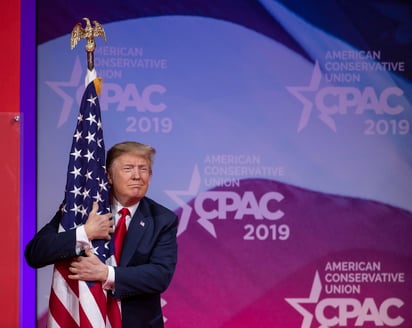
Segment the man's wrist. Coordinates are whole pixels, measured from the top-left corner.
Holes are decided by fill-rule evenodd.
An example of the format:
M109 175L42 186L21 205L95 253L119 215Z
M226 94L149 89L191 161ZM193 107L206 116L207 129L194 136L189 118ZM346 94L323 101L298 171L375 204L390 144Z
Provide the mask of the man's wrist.
M101 281L103 282L107 281L108 276L109 272L109 269L107 265L105 265L104 270L103 276Z
M81 254L85 247L90 245L90 241L88 238L84 228L84 225L81 225L76 228L76 254L79 255Z
M85 233L87 237L89 240L93 240L93 238L94 237L90 236L90 232L88 231L88 227L87 222L83 225Z
M110 266L106 265L107 271L107 278L105 281L104 280L102 285L104 289L109 290L114 290L114 284L115 274L113 266Z

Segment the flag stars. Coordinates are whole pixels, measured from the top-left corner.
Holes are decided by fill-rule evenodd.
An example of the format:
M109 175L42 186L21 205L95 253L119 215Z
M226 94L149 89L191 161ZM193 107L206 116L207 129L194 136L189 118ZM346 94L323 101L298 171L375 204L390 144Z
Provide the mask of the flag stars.
M70 192L74 194L74 198L75 198L80 195L82 195L81 189L83 188L79 187L79 188L74 185L72 190Z
M100 115L99 100L94 90L90 84L82 100L80 111L77 117L77 123L72 140L72 147L70 151L70 156L69 167L67 171L67 183L65 191L65 199L61 209L63 213L61 224L62 228L66 230L71 229L77 225L84 224L91 209L91 203L95 201L99 204L101 211L110 213L109 194L109 186L104 165L105 160L104 156L105 152L104 147L102 121ZM92 240L93 248L100 244L100 247L93 250L98 255L100 259L104 261L112 255L113 251L111 248L105 248L101 240Z
M81 168L77 168L75 165L73 171L69 172L72 174L73 174L75 179L79 176L81 176Z
M90 133L90 131L88 131L88 134L86 138L84 138L88 140L88 144L92 143L90 142L95 142L95 133Z
M85 175L86 181L91 180L92 180L92 177L93 171L88 170L86 174Z
M94 254L98 256L99 256L99 254L98 250L99 246L95 246L97 247L92 247L91 250L93 253Z
M107 184L109 184L105 181L101 181L99 184L100 190L108 191L106 190L108 190L107 188Z
M98 192L97 191L95 196L92 197L96 200L95 201L99 203L103 201L103 200L100 193Z
M72 230L77 228L78 227L78 223L77 225L76 221L73 221L73 225L70 229Z
M70 155L74 156L75 160L77 160L80 156L81 158L81 150L78 150L76 147L74 150Z
M75 138L77 143L81 138L82 140L82 132L78 130L77 129L74 135L74 140Z
M83 206L79 205L76 205L78 204L74 203L73 206L70 211L74 212L77 217L77 215L79 212L80 214L82 209L80 208Z
M87 122L88 120L91 126L93 123L97 124L96 117L97 116L90 113L89 114L88 118L86 118Z
M87 208L86 208L82 206L82 207L80 211L83 217L87 217Z
M97 214L101 215L105 214L101 211L98 211Z
M95 106L96 106L96 102L97 96L94 97L90 96L91 97L86 100L90 103L90 106L94 105Z
M90 161L95 159L94 156L94 151L92 152L89 151L91 150L87 150L87 154L83 156L86 158L87 158L88 162L90 162Z
M97 129L100 130L102 129L102 123L100 119L99 119L97 123Z
M82 194L83 196L83 200L87 199L85 198L90 198L90 189L85 189Z

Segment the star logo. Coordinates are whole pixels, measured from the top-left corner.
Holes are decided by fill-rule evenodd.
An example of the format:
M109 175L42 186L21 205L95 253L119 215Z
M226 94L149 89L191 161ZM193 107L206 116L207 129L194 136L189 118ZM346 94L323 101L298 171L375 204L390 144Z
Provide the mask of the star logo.
M197 165L194 168L189 186L186 190L165 190L165 193L173 200L182 208L182 214L180 220L179 226L178 227L177 236L184 232L187 228L192 211L192 209L182 197L192 196L196 196L199 190L200 182L201 182L200 177L199 171Z
M69 81L46 81L45 83L57 94L63 99L63 104L61 112L57 126L59 127L63 125L67 121L74 102L73 96L65 91L64 90L68 88L78 88L81 79L82 71L80 61L77 56L72 72L71 77Z
M161 301L161 306L162 308L166 306L167 304L166 298L165 300L162 296ZM166 323L168 319L166 318L168 317L163 316L163 320L165 324Z
M302 113L300 119L298 127L298 133L302 131L307 125L309 121L312 112L313 106L313 102L309 98L304 95L306 93L313 94L318 91L322 76L318 61L316 61L312 74L311 80L308 86L290 86L285 88L303 104Z
M285 300L303 316L301 328L310 328L313 318L313 314L309 311L303 306L300 304L315 304L318 302L322 287L321 281L318 272L316 272L309 297L307 298L286 298Z

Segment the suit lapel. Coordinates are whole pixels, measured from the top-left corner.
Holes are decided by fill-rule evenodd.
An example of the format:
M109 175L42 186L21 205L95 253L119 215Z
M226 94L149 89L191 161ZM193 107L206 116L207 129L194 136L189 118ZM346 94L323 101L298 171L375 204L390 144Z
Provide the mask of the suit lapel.
M120 265L126 265L129 261L141 240L146 230L150 228L152 221L151 217L147 215L146 206L146 202L143 197L135 213L132 218L124 241L122 253L120 261Z

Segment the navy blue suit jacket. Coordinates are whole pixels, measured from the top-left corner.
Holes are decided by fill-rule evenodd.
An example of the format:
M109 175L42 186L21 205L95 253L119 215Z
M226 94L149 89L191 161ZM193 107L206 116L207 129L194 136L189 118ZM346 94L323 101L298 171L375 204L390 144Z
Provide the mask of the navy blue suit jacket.
M122 309L122 326L129 328L146 328L150 327L159 328L164 327L160 298L161 293L167 289L171 281L177 261L177 235L178 218L173 212L145 196L141 201L131 221L125 238L119 267L115 267L115 285L114 296L121 299ZM25 255L27 263L34 268L39 268L66 259L77 256L75 252L76 238L75 230L57 233L62 212L58 211L52 220L42 228L26 246Z

